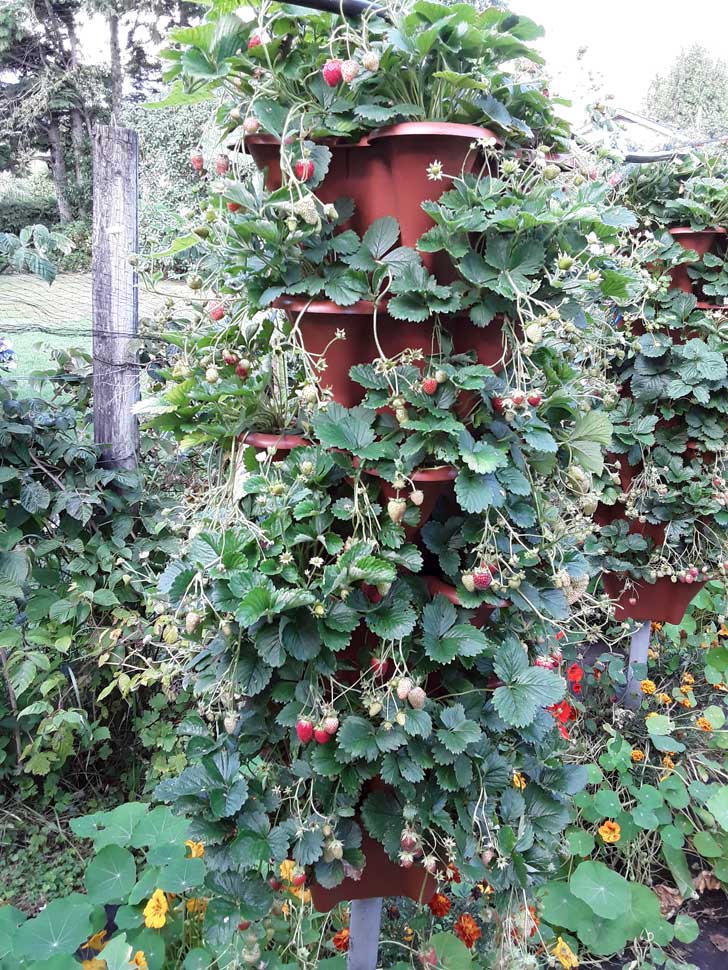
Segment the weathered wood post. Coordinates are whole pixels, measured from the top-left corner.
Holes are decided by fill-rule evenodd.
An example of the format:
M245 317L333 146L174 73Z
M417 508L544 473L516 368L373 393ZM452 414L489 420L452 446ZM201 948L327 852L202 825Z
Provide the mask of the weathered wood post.
M379 939L383 898L369 898L352 901L350 905L350 928L349 949L347 963L347 970L376 970L378 961Z
M136 359L136 336L138 332L138 294L136 270L128 258L138 250L138 139L135 130L110 126L97 126L94 131L93 148L93 206L92 271L93 325L93 405L95 442L101 446L101 462L105 467L127 469L136 467L139 438L137 420L131 408L139 399L139 374Z

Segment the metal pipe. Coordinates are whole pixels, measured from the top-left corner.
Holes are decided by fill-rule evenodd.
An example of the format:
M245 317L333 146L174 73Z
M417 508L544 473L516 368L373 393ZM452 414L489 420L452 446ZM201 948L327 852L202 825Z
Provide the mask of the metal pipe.
M301 7L337 14L353 19L360 17L363 13L370 13L388 19L386 10L366 0L300 0L294 5Z

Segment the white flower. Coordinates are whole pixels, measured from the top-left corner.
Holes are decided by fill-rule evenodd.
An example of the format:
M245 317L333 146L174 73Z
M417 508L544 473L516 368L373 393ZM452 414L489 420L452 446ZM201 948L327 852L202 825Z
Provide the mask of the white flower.
M442 180L443 176L443 168L442 163L438 160L434 160L427 168L427 180L436 181Z

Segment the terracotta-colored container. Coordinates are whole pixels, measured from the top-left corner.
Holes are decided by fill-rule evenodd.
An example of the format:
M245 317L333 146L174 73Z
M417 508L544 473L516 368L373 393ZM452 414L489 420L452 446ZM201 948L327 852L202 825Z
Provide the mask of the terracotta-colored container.
M462 605L457 595L456 588L436 577L430 576L423 577L429 593L433 597L439 594L444 595L453 605L458 606ZM482 604L476 608L474 615L470 621L475 627L480 628L484 626L492 614L496 609L504 607L508 605L508 601L503 601L496 606L489 604Z
M605 590L616 605L615 620L620 621L628 619L680 624L692 600L701 589L704 583L672 583L668 577L661 577L651 584L641 580L635 580L627 587L627 578L620 574L603 573L603 581ZM637 603L629 603L630 599L635 599Z
M352 407L361 402L366 390L349 377L349 371L354 364L369 363L378 358L380 347L386 357L392 358L406 349L417 349L424 355L432 355L439 350L432 319L421 324L392 319L381 306L376 313L376 341L374 330L374 303L363 300L349 307L341 307L329 300L311 301L298 297L281 297L273 305L285 310L292 325L298 325L305 349L310 354L323 356L327 364L321 378L323 384L332 387L334 400L346 407ZM500 369L503 357L502 316L485 328L476 327L467 318L453 318L447 322L456 353L475 350L480 363ZM336 331L345 331L346 339L336 339Z
M323 181L313 192L324 204L335 203L341 196L353 199L355 207L353 217L344 224L362 236L371 223L392 211L391 193L393 186L382 153L369 145L367 139L363 138L357 143L345 143L332 139L323 142L332 154L328 171ZM270 191L280 188L282 181L280 158L281 142L273 135L255 135L245 138L245 144L259 170L267 169L266 185Z
M381 844L370 837L362 826L362 841L361 848L367 861L360 880L348 878L332 889L326 889L314 883L310 888L314 905L319 912L327 912L341 902L361 899L391 896L403 896L422 903L427 903L437 888L435 881L421 866L414 865L410 869L406 869L390 859Z
M410 477L416 489L422 491L424 498L422 503L419 507L420 517L419 523L415 526L404 525L404 529L407 539L413 541L419 534L421 529L431 518L436 502L440 496L454 491L454 481L459 471L454 466L446 465L441 467L423 469L413 472ZM381 478L375 469L364 469L365 474L380 478L380 491L385 502L400 496L406 498L411 490L409 484L406 488L398 490L389 482Z
M722 228L714 228L702 230L694 230L689 227L677 227L669 230L675 241L687 250L695 251L701 258L707 253L713 251L717 245L717 241L726 234L726 230ZM695 284L688 274L689 263L684 263L670 269L672 288L681 290L692 294Z
M275 448L275 453L272 457L274 461L284 460L292 449L299 447L310 447L312 443L307 439L301 436L284 432L276 433L246 432L240 436L240 442L260 450Z

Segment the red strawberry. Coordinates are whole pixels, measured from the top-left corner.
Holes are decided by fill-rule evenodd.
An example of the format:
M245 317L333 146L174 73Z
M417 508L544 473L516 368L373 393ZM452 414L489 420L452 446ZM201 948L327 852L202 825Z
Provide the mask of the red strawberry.
M296 732L299 739L304 745L310 742L314 735L314 726L312 721L307 718L299 718L296 724Z
M473 571L473 580L476 589L482 591L488 589L492 582L492 574L488 568L479 568L474 570Z
M326 731L321 724L314 729L313 734L315 741L319 744L325 744L329 742L331 738L331 734Z
M294 170L297 179L304 181L310 180L314 174L314 162L310 159L300 159L295 163Z
M304 885L306 881L306 875L305 871L301 870L294 870L291 882L294 887L300 887Z
M262 44L262 40L260 36L256 32L250 36L247 45L248 49L252 49Z
M268 881L269 885L274 892L278 891L283 887L281 882L276 876L271 876Z
M542 395L540 391L532 391L527 397L528 404L534 407L538 407L542 400Z
M228 201L226 204L229 211L234 213L238 211L242 208L241 204L232 201Z
M342 81L342 62L338 59L329 59L324 65L322 69L322 73L325 83L331 87L335 87Z
M250 920L241 920L238 925L238 931L246 931L250 926Z
M192 166L195 171L202 171L204 164L204 156L200 149L193 149L190 154L190 159Z
M376 586L363 582L361 587L362 591L369 601L376 604L382 601L382 595L379 591Z
M237 354L229 350L225 350L223 353L223 360L225 364L232 366L237 364L239 359Z
M225 308L223 303L219 301L213 301L209 306L209 313L211 318L216 321L221 320L225 314Z
M241 362L239 362L236 367L236 375L243 380L247 379L248 373L248 368Z
M497 396L490 399L494 410L498 413L503 413L505 409L505 403L502 397Z
M413 832L409 830L404 830L401 835L400 842L401 848L406 851L411 851L415 849L417 845L417 838Z
M436 392L438 387L438 383L435 377L425 377L422 382L421 388L424 393L428 395L434 395Z
M384 678L386 675L389 668L389 660L381 658L373 654L370 661L370 665L373 672L380 678Z
M525 394L521 391L514 391L511 395L512 402L516 407L520 407L523 403L525 399Z
M228 156L224 153L219 153L216 158L215 163L216 173L221 176L226 174L229 170L230 166L230 161Z

